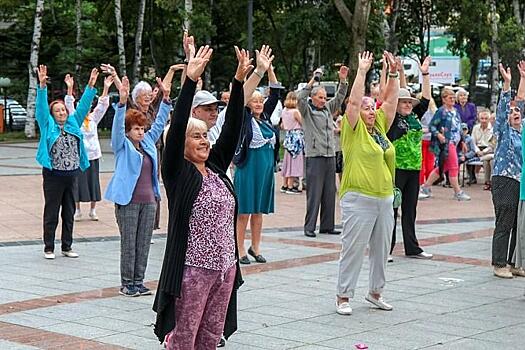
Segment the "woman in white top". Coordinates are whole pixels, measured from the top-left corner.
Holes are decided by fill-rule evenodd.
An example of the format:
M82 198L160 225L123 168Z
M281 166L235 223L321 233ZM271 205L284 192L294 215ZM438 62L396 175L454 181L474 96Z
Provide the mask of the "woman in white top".
M89 168L82 172L76 178L74 185L74 193L76 208L74 217L75 221L79 221L82 217L80 206L80 202L90 202L90 207L89 218L94 221L98 221L98 217L96 213L96 202L101 201L101 194L99 176L99 160L102 156L101 147L98 137L97 126L105 114L109 106L109 99L108 92L115 79L111 76L107 76L104 81L104 87L102 95L99 97L98 102L93 110L86 115L80 129L83 135L83 141L88 157L90 164ZM64 80L68 89L67 95L65 98L65 103L69 113L73 113L75 110L73 92L74 78L67 74Z

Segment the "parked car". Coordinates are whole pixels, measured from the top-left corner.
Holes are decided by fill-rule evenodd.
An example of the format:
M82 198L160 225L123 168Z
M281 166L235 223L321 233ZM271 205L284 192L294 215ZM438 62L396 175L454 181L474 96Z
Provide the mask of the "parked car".
M8 131L11 125L12 130L24 130L27 114L26 109L19 103L15 100L11 98L7 98L6 102L7 104L4 115L6 128ZM4 105L4 99L0 97L0 104Z

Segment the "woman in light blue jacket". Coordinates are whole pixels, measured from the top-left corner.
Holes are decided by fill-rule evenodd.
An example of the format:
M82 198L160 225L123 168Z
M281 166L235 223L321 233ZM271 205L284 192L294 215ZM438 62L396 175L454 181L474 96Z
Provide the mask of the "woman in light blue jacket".
M36 159L42 167L44 199L45 199L43 221L44 255L46 259L55 259L54 249L55 233L58 222L59 211L61 212L62 226L61 247L63 256L74 258L79 256L71 249L75 207L73 192L74 179L77 175L89 167L89 161L83 143L83 138L80 127L85 116L89 111L93 99L96 93L94 86L99 73L96 68L92 69L88 84L75 112L69 115L63 101L55 100L48 106L47 91L47 69L46 65L39 65L38 70L39 85L37 89L36 111L35 115L40 131L40 139Z
M166 124L171 107L169 96L170 89L157 77L157 82L163 94L163 99L154 122L148 132L143 132L148 120L143 112L132 108L126 109L126 104L129 93L129 80L124 76L119 92L120 98L113 122L111 140L111 146L115 155L115 170L106 190L105 198L115 203L115 214L121 237L121 256L120 260L121 280L120 294L126 296L150 295L151 291L143 283L149 252L150 243L154 225L156 206L156 200L161 198L158 177L158 163L156 143L160 137Z

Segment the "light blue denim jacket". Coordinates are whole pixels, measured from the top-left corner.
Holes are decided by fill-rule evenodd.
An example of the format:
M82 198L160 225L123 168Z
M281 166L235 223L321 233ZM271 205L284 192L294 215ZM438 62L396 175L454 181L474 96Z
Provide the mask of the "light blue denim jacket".
M106 190L104 197L108 200L120 205L126 205L131 202L133 193L142 168L143 155L137 151L135 147L125 134L125 122L126 106L118 106L113 121L111 139L111 146L115 155L115 170ZM158 161L156 143L162 134L168 118L171 106L163 101L160 106L154 122L151 127L145 134L144 138L140 143L144 151L148 154L152 161L152 168L153 172L152 177L154 194L156 198L160 198L160 190L158 178Z
M511 92L502 90L496 113L496 120L494 128L494 134L497 139L497 144L494 159L494 168L491 176L502 176L511 178L520 181L522 169L522 139L521 132L511 127L508 121L508 117L510 110ZM525 105L525 101L517 101L518 105L522 111Z
M50 155L52 147L60 135L61 129L51 114L48 103L47 94L47 87L43 88L37 86L36 110L35 117L40 130L40 138L36 158L37 162L45 168L52 170L52 163ZM88 113L97 90L94 88L87 86L86 87L75 112L69 115L64 125L64 131L77 137L79 140L80 170L83 171L89 167L89 161L83 143L83 135L80 128L85 117Z

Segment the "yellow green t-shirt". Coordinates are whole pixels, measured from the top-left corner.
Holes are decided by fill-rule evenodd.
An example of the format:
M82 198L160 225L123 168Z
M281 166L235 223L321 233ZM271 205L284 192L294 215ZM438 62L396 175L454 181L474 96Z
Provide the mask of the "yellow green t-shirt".
M339 193L341 198L347 191L356 192L375 197L383 198L393 195L393 180L395 168L395 148L388 139L386 135L387 129L387 120L383 109L376 110L375 128L388 143L389 147L384 152L367 130L365 124L359 116L356 126L353 130L345 115L341 126L341 145L344 163L342 179Z

